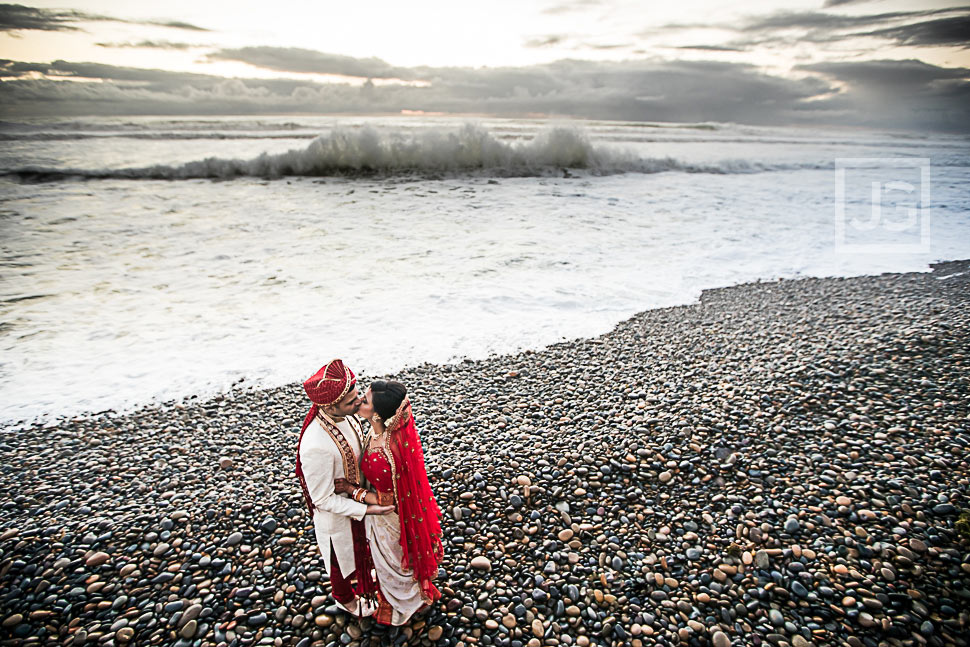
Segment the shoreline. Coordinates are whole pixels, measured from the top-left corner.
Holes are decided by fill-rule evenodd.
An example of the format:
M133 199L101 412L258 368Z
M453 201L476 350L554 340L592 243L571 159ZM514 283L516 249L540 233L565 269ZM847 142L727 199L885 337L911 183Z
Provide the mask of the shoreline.
M31 419L0 420L0 435L31 429L54 428L83 421L101 420L107 425L113 419L161 410L176 408L227 398L246 397L259 397L260 393L274 392L283 389L302 390L299 381L272 386L249 383L246 377L242 376L226 389L187 394L179 398L162 400L157 399L129 404L119 409L85 410L46 419L47 413L41 414ZM655 311L697 307L709 295L723 291L782 282L817 281L833 281L898 276L913 274L933 274L936 267L967 264L970 258L930 263L926 272L910 271L841 276L801 276L794 278L770 278L701 289L700 294L691 302L673 305L652 307L637 312L618 321L608 330L596 336L564 339L536 348L521 348L477 358L460 357L442 364L428 362L406 365L386 375L406 374L410 371L421 368L442 368L474 362L484 362L531 353L540 353L555 346L589 342L593 343L615 332L617 328L631 321Z
M598 337L457 364L413 366L394 375L409 387L446 536L442 602L409 629L411 644L523 646L697 644L846 644L856 647L894 638L906 644L963 645L970 620L970 539L955 528L959 513L970 506L970 386L970 260L934 264L933 272L757 282L704 291L696 304L643 311ZM144 407L132 412L40 424L0 436L6 501L0 525L0 644L95 644L273 644L368 644L352 621L335 616L291 463L306 402L299 384ZM487 570L471 566L472 557L486 558Z

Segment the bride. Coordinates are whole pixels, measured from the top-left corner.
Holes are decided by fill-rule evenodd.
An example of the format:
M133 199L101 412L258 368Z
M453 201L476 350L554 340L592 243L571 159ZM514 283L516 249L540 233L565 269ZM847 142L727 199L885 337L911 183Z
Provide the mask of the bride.
M373 616L379 625L398 627L407 623L414 613L431 605L441 594L431 581L437 576L439 562L443 556L439 509L428 481L422 448L404 385L395 381L374 381L367 391L357 415L370 419L371 429L362 458L362 474L375 491L368 491L343 479L335 481L336 492L345 492L357 500L368 504L395 505L397 514L365 516L366 532L373 564L358 566L358 581L366 592L371 568L376 572L377 610Z

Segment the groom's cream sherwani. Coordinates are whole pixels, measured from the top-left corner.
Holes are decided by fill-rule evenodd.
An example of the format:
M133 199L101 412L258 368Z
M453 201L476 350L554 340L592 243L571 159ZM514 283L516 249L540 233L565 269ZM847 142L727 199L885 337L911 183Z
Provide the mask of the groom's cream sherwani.
M300 454L305 480L314 507L313 516L316 539L322 555L325 568L329 575L331 548L344 577L351 577L355 570L354 547L350 520L363 520L367 506L350 498L345 494L334 493L334 480L338 478L348 478L347 469L348 461L354 461L355 466L350 469L357 472L361 457L363 436L360 421L353 415L338 421L328 418L339 435L318 419L311 421L304 434L300 449ZM317 416L326 416L321 410Z

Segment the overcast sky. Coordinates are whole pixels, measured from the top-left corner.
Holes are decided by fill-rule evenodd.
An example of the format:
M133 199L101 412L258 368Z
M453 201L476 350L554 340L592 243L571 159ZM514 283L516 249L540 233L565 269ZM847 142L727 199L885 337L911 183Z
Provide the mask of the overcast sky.
M642 0L493 0L483 3L429 0L333 2L316 0L131 2L127 0L78 0L68 5L50 1L0 7L0 114L6 119L29 115L166 114L397 113L405 110L518 116L543 115L650 121L722 121L759 124L822 124L970 132L970 6L955 3L884 0L755 0L739 3L704 0L649 2Z

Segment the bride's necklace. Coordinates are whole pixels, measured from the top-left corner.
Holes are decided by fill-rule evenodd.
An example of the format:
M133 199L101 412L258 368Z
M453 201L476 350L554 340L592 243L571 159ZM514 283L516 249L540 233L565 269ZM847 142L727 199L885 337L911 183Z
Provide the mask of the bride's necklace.
M369 439L368 445L376 445L379 443L381 447L387 447L387 439L389 435L387 428L384 428L383 432L378 432L376 426L371 421ZM374 417L378 421L383 422L381 418L375 413Z

